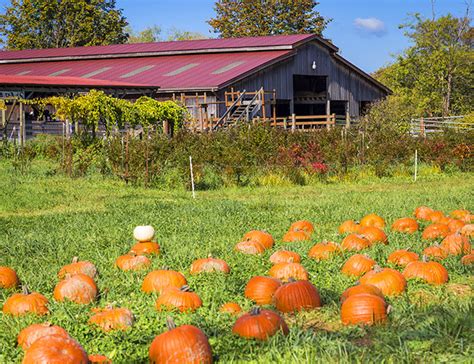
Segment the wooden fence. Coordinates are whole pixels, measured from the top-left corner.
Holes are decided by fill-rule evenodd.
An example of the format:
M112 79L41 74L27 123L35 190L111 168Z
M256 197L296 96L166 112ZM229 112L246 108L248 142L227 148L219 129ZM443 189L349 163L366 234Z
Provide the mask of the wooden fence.
M453 116L451 117L440 117L424 118L412 119L410 125L410 133L415 136L425 136L429 134L442 132L447 129L459 131L474 130L474 123L464 122L465 116Z

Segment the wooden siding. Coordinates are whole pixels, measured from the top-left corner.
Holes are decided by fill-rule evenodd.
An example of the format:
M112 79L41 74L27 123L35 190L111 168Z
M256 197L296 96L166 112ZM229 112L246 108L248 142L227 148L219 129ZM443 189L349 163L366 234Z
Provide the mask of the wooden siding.
M315 42L312 42L297 49L297 53L291 58L268 68L240 81L234 83L225 90L229 90L231 86L236 90L256 91L263 86L265 90L277 90L277 99L284 99L291 100L291 107L293 110L293 75L322 76L327 76L329 100L349 101L349 112L352 117L359 117L359 106L361 101L374 101L387 96L385 91L331 55L330 51ZM218 93L218 98L223 99L224 89ZM316 65L316 70L311 69L314 61Z

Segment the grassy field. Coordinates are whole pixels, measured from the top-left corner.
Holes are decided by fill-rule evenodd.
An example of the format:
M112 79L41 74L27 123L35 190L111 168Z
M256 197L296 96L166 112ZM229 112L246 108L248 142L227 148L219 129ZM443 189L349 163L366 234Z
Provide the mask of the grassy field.
M343 220L360 218L371 211L380 214L390 224L394 219L411 215L415 207L423 204L448 212L457 208L474 209L474 175L468 174L420 180L415 184L408 180L389 180L373 183L325 185L287 188L234 189L198 192L196 201L188 193L159 191L125 186L121 183L96 176L73 180L60 176L46 176L44 168L36 165L28 176L14 174L5 162L0 164L0 264L16 269L22 282L50 299L50 315L45 318L31 316L15 318L0 314L0 363L20 362L23 354L15 342L18 332L31 323L48 321L63 327L91 353L106 354L117 363L147 363L149 345L154 337L164 331L166 314L154 310L155 297L140 292L141 283L147 272L127 273L114 268L115 259L129 250L133 243L132 232L135 225L150 224L155 227L163 255L153 259L151 270L166 266L184 273L190 285L203 299L203 307L191 314L172 313L177 324L191 323L201 328L208 336L214 353L220 362L252 362L261 363L364 362L389 363L412 362L471 362L474 357L473 310L474 286L473 271L461 265L458 256L443 261L450 274L450 283L437 287L410 281L406 295L387 299L393 307L388 325L373 327L343 327L340 321L338 299L343 290L356 282L340 273L341 265L352 253L345 253L328 261L316 262L307 257L308 248L322 239L341 241L336 229ZM243 296L245 284L253 275L265 275L271 266L267 258L279 247L297 251L322 297L324 306L318 310L284 317L291 328L288 337L278 335L263 343L236 338L230 333L235 319L219 312L219 308L225 301L236 301L248 310L253 304ZM100 273L97 283L102 295L94 305L83 306L54 302L52 295L59 268L70 261L73 256L94 262ZM102 307L111 302L131 309L137 318L132 330L105 334L87 324L91 307ZM276 247L260 256L242 255L232 249L244 233L253 229L268 230L276 239ZM396 249L410 247L418 253L427 245L421 241L421 232L412 236L389 233L389 245L376 245L366 252L384 267L389 253ZM226 260L232 268L229 275L214 274L191 276L188 271L192 261L209 254ZM292 221L305 218L315 223L316 231L311 242L283 244L280 239ZM12 292L2 290L0 294L0 306Z

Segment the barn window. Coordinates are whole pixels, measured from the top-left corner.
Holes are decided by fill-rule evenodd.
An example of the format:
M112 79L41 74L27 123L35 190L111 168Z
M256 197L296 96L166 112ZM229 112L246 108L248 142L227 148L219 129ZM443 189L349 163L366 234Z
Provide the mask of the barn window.
M19 76L26 75L32 72L30 70L26 70L18 73L16 74Z
M122 78L128 78L137 75L153 68L155 66L153 65L148 65L134 70L119 77Z
M85 78L90 78L107 71L111 69L113 67L105 67L101 68L86 74L80 77Z
M50 74L48 76L52 77L61 75L71 70L72 69L64 69L57 71Z
M171 76L175 76L180 74L195 67L199 65L198 63L191 63L187 65L186 65L175 70L165 74L164 76L170 77Z
M245 63L245 61L238 61L229 64L223 67L212 72L213 75L221 74L231 70Z

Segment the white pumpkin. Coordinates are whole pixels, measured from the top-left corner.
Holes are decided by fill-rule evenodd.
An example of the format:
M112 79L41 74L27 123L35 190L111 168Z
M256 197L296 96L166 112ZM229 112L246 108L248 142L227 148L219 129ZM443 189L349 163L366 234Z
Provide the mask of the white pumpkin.
M155 234L155 231L153 227L148 225L149 226L138 226L134 228L133 234L135 239L140 242L147 242L152 240Z

